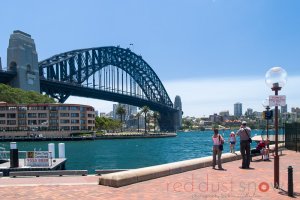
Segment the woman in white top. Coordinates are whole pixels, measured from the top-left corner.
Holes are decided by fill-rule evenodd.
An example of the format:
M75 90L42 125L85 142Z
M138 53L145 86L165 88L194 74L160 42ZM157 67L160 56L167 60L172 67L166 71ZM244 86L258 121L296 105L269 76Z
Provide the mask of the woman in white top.
M223 145L224 141L223 137L218 133L218 129L214 129L214 135L212 136L213 146L213 166L212 164L213 169L215 169L216 161L216 157L218 154L218 168L221 170L223 170L221 163L222 148L220 148L220 145Z

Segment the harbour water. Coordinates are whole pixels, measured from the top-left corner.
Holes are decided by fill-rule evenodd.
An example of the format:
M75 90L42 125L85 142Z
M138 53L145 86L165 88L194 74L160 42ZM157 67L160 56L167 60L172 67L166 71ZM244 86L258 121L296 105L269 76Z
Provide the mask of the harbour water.
M95 169L131 169L150 166L185 160L207 156L211 156L211 150L212 144L211 137L213 133L212 131L203 131L199 132L181 132L177 133L177 137L163 138L149 138L127 139L97 140L73 141L62 141L65 143L67 163L65 168L71 170L76 169L85 169L89 171L89 173L94 173ZM38 150L47 151L48 145L49 142L19 142L17 143L19 151L27 151ZM224 137L226 141L223 152L229 152L229 146L228 139L230 131L219 131ZM9 142L2 142L0 145L8 150L9 150ZM252 130L252 136L261 134L262 130ZM58 142L54 142L56 147L56 157L58 154ZM236 150L239 150L239 141L236 146ZM256 144L252 142L252 147L256 147Z

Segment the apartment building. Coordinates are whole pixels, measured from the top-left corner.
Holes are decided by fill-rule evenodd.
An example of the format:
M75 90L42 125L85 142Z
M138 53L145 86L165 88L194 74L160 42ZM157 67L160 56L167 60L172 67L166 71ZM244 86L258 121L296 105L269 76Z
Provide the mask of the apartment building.
M93 107L85 105L75 104L60 104L56 103L44 104L11 104L4 102L0 102L0 131L31 131L35 130L48 131L69 131L90 130L94 130L95 124L95 111Z

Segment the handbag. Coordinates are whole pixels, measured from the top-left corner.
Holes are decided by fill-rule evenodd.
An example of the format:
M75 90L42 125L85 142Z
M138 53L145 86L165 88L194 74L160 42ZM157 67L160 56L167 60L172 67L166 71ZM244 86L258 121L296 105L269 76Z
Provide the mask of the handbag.
M223 144L219 145L219 150L222 151L223 151L223 145L221 145Z
M248 142L251 143L252 143L252 140L249 135L245 128L244 129L244 130L248 136L249 137Z
M220 137L220 134L219 136L219 140L221 144L219 146L219 150L222 151L223 151L223 142Z

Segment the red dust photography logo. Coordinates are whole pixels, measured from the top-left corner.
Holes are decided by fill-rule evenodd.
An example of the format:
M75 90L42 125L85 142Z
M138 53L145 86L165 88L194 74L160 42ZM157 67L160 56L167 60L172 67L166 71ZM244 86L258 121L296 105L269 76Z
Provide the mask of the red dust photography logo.
M193 173L191 177L186 181L181 181L167 182L166 188L168 192L185 193L191 193L205 195L222 195L223 197L227 195L228 197L239 196L241 197L241 195L252 197L256 195L262 194L270 191L270 188L275 189L274 185L265 181L259 182L243 180L242 178L238 181L233 181L233 179L227 177L223 178L209 177L209 175L199 177L199 174L196 179ZM279 185L283 187L283 184Z
M270 191L269 190L269 184L265 182L261 182L258 186L259 191L264 192Z

